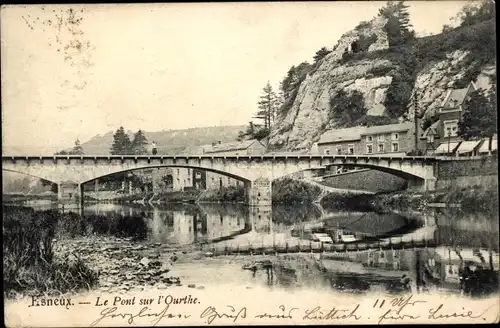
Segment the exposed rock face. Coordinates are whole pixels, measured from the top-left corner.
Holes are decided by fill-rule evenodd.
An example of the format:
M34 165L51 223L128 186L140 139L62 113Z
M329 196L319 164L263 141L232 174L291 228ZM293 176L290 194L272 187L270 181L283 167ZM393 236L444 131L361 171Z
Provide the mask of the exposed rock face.
M386 20L379 17L357 29L343 35L331 53L323 58L316 71L311 74L301 83L298 93L292 106L287 115L277 124L277 128L272 132L271 144L284 149L295 150L307 150L329 124L328 116L330 109L330 99L341 90L351 92L355 90L361 92L364 96L369 115L383 115L385 108L383 104L385 97L386 91L392 80L391 76L379 77L370 77L369 72L374 69L394 65L388 60L382 59L357 61L355 65L342 64L341 60L345 51L352 50L353 43L358 42L364 37L376 36L376 40L368 47L368 51L379 50L388 48L387 34L382 30Z
M313 145L326 130L336 127L337 123L328 114L333 110L329 100L341 90L349 94L356 90L364 96L364 104L367 109L367 115L376 116L389 116L384 104L394 76L399 75L402 71L401 62L395 62L382 51L389 47L387 35L384 29L385 19L376 16L372 21L362 24L355 29L344 34L330 53L319 61L316 69L311 71L300 85L292 105L286 114L277 123L271 133L270 146L286 151L297 151L308 152ZM458 80L466 78L466 70L474 61L474 56L470 56L468 51L457 48L450 51L443 60L435 60L413 73L415 80L409 82L413 89L412 96L416 91L420 114L425 111L425 117L434 114L446 96L449 90L455 87ZM496 65L481 67L482 71L476 82L476 86L485 89L489 89L491 76L496 73ZM409 120L413 120L413 104L402 104L401 117L390 117L402 121L405 115ZM367 55L354 60L343 60L345 50L349 51L356 50ZM364 42L364 49L359 50L359 44ZM367 38L371 40L369 46L365 47Z
M447 59L434 63L423 69L418 73L414 87L413 93L417 92L417 97L419 105L419 112L424 114L424 117L435 115L444 100L449 90L455 88L455 83L464 76L464 68L468 65L467 58L469 51L459 50L447 54ZM496 70L495 66L485 66L475 82L476 87L487 90L491 87L491 80L492 76ZM409 107L409 117L413 117L413 106Z

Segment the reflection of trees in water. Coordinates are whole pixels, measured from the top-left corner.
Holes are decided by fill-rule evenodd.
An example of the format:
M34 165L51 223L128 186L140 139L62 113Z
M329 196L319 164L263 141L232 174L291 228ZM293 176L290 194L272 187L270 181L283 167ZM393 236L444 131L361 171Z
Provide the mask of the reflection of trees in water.
M144 216L138 215L123 215L111 212L105 215L87 215L81 216L73 213L63 214L64 220L60 227L63 230L73 236L80 235L94 234L103 235L111 235L119 237L132 237L136 239L144 239L147 237L148 227L144 219Z
M347 212L328 217L325 221L326 227L330 227L341 228L349 231L363 233L369 236L380 236L392 232L406 232L403 228L409 227L409 220L406 218L400 215L392 213L380 214L372 212L361 213L357 212L352 213Z
M287 205L281 204L277 204L272 206L272 218L273 222L278 223L282 223L286 225L292 225L298 222L304 221L308 221L318 219L322 217L321 209L317 206L313 204Z
M226 216L242 218L249 218L249 207L243 204L221 203L215 204L205 203L198 205L200 209L208 215L217 216Z
M492 248L498 251L499 245L498 232L486 231L473 231L463 230L450 226L438 226L436 233L436 237L438 244L442 245L453 246L477 248Z
M498 251L500 245L498 237L499 229L499 219L498 214L472 213L464 213L459 210L437 210L434 214L438 228L436 232L436 238L438 243L442 245L450 245L462 247L481 248L492 248Z

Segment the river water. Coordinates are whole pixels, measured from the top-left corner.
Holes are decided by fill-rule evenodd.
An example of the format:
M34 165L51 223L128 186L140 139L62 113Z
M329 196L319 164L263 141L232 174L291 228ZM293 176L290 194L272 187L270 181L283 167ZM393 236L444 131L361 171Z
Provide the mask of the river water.
M442 290L475 294L488 293L498 287L498 215L462 214L457 210L430 210L425 213L385 214L335 211L329 212L316 205L276 206L269 208L252 208L238 204L176 204L152 205L87 204L83 210L83 218L92 224L86 235L99 234L110 244L121 238L126 240L128 247L151 249L146 257L166 259L165 254L153 256L154 247L168 247L169 274L179 278L182 283L193 286L240 284L250 288L260 285L275 288L333 289L350 292L384 291L391 292L406 288L418 290ZM379 242L379 247L367 249L340 248L335 252L312 253L309 246L323 237L324 244L342 245ZM248 252L248 249L262 249L276 245L301 246L301 252L270 253ZM110 291L121 282L115 277L102 285ZM104 242L96 245L80 240L78 244L97 251ZM476 280L466 286L460 278L466 272ZM231 251L231 255L214 254L216 247ZM38 210L51 208L56 205L31 205ZM105 220L121 222L110 227L109 222L102 228ZM77 240L88 236L76 233L73 238ZM120 264L111 269L120 272Z

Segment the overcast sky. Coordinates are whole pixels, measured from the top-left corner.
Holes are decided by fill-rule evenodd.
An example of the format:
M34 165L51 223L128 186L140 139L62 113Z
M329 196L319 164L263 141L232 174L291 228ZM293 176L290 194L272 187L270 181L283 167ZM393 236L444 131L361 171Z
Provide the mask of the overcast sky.
M205 126L246 124L256 110L256 104L262 88L269 79L275 87L292 65L311 60L315 52L323 46L333 47L341 35L355 27L360 21L373 19L384 2L323 2L319 3L279 3L103 5L73 5L76 19L82 17L81 24L68 24L68 6L20 6L1 8L2 76L2 134L4 146L25 146L57 149L72 145L76 138L85 141L98 134L103 134L122 125L127 129L153 131ZM411 22L418 34L435 34L466 2L443 1L409 1ZM57 24L62 14L63 24Z

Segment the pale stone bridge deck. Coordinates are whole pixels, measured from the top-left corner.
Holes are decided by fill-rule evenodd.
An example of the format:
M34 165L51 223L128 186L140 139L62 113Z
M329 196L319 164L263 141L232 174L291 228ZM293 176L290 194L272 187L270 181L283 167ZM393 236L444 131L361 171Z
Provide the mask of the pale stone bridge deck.
M248 192L250 205L271 205L271 182L275 179L303 170L320 169L335 165L350 165L378 170L399 176L409 181L409 186L433 190L436 182L436 166L443 160L454 160L423 156L347 155L338 156L332 155L280 155L265 155L238 156L232 155L224 156L190 155L174 156L157 155L153 156L141 155L96 156L88 155L80 156L76 155L52 156L2 156L2 170L16 172L44 179L56 183L60 186L69 185L76 189L75 196L81 195L84 183L115 173L147 168L168 167L178 167L202 169L233 177L244 182ZM65 188L60 188L59 197L63 198L65 194Z

